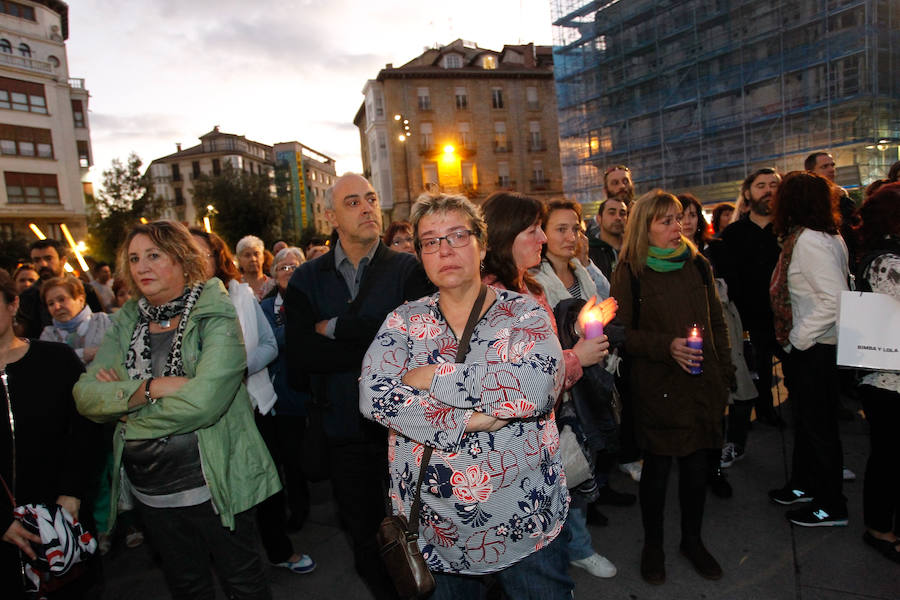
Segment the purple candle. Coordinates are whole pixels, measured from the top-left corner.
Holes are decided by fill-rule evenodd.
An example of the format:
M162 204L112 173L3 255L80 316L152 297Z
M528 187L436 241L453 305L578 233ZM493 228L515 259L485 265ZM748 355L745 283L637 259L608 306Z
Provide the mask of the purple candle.
M585 339L591 339L599 337L603 335L603 322L598 319L594 320L589 320L585 323L584 328L584 334Z
M693 324L689 331L687 339L687 345L689 348L702 350L703 346L703 341L701 333L701 329L697 324ZM702 363L690 366L690 373L693 375L698 375L702 373Z

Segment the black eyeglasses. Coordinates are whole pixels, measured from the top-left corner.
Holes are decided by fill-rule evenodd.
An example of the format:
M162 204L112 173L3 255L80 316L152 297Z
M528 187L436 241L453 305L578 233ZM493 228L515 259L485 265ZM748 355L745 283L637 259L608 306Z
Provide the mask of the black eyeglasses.
M442 240L446 240L447 244L452 248L459 248L467 246L470 242L470 239L474 232L467 229L462 229L451 232L445 236L428 238L423 239L419 241L419 246L423 254L428 254L435 253L439 251Z

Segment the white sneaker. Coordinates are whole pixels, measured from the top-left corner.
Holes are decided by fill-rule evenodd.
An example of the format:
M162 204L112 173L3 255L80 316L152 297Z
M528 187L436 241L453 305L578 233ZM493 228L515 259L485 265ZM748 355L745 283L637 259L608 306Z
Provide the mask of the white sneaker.
M853 471L846 467L843 467L842 474L842 479L845 481L856 481L856 475Z
M627 474L636 482L640 482L642 469L642 460L626 463L620 463L618 466L619 470Z
M592 576L603 578L610 578L616 575L617 571L616 567L606 558L596 553L584 559L570 561L572 565L587 570Z

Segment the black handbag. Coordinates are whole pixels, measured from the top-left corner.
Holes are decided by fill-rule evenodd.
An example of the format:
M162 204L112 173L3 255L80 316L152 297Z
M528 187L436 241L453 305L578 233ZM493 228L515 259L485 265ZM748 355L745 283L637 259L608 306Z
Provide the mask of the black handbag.
M400 597L413 599L423 597L431 593L435 588L435 581L418 547L421 486L433 451L432 447L426 445L424 449L409 520L402 514L385 517L381 523L377 535L378 544L381 557ZM468 352L471 335L480 314L488 287L482 284L479 294L472 308L458 346L455 362L461 363Z

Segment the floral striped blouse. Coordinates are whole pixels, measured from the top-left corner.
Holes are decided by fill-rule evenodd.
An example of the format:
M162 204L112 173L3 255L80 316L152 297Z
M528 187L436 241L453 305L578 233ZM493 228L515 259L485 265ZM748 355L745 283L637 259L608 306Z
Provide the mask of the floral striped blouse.
M423 482L419 546L433 571L466 574L483 574L502 570L545 546L559 534L567 513L569 498L558 450L560 441L552 408L563 384L562 351L551 324L551 317L533 298L492 287L498 298L475 326L464 364L454 364L458 341L438 308L439 293L401 306L388 316L364 358L360 387L360 409L363 415L389 428L389 469L392 504L396 512L409 516L424 444L435 448ZM427 392L402 384L401 377L416 366L441 363ZM464 432L474 410L511 421L496 432Z

